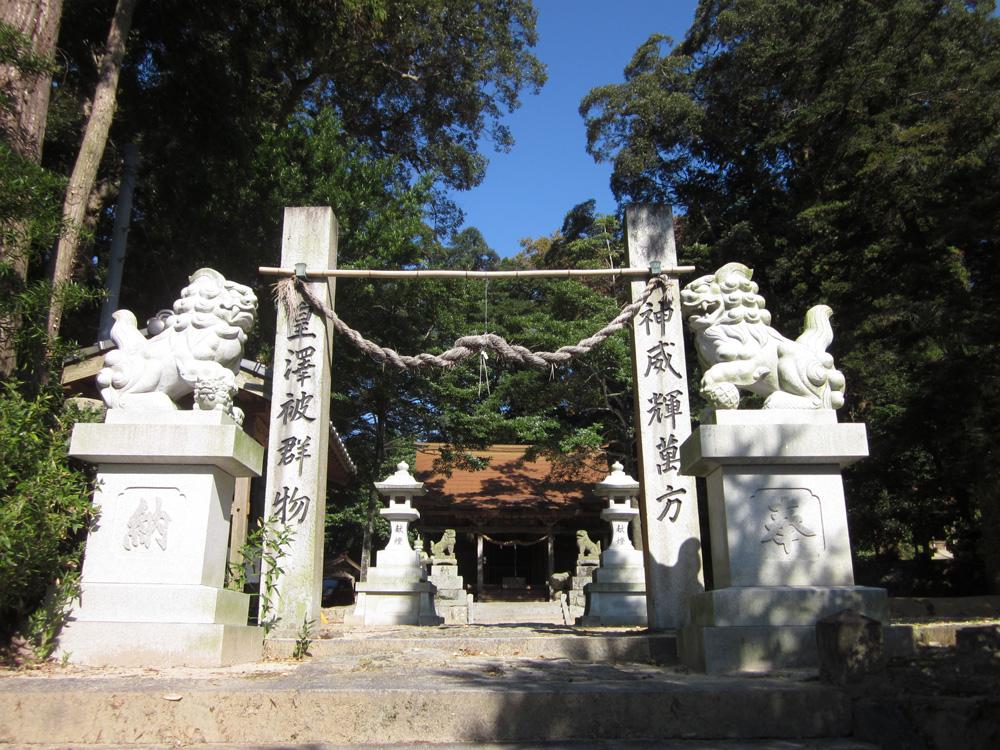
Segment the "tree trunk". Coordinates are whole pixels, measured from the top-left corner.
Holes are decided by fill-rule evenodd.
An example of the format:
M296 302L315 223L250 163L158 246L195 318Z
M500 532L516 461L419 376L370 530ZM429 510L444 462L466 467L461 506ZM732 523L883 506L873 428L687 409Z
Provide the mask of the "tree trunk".
M0 131L13 151L35 163L40 163L51 87L51 73L24 74L16 65L0 65L0 89L8 98L8 106L0 110ZM0 7L0 20L12 27L30 40L32 53L38 57L50 59L54 56L62 10L62 0L6 0Z
M113 322L113 314L118 309L123 272L127 249L127 239L130 222L133 196L139 165L139 148L132 142L124 147L123 168L123 177L120 185L111 245L106 284L107 297L102 308L98 334L100 340L108 339Z
M83 140L69 182L63 208L64 232L58 243L52 273L53 295L48 318L47 330L50 343L58 335L64 308L60 290L70 280L80 241L80 230L84 224L88 200L94 185L116 108L117 87L133 13L138 0L118 0L110 28L105 50L99 65L99 76L92 107L85 130Z
M375 519L377 510L379 506L379 494L373 483L379 478L375 476L370 479L371 485L369 489L365 528L364 526L359 576L359 581L367 581L368 570L371 563ZM374 472L378 472L385 457L385 449L384 420L376 414L376 430Z
M40 163L51 88L51 73L25 73L17 65L0 65L0 91L7 101L7 105L0 108L0 131L4 140L16 154L36 164ZM0 20L30 39L30 50L36 57L51 59L54 55L62 11L62 0L6 0L0 7ZM0 232L0 263L8 267L13 287L21 287L27 280L30 245L32 240L29 229L24 222L14 221ZM20 324L19 318L13 314L2 314L0 318L0 379L10 376L17 367L15 341Z

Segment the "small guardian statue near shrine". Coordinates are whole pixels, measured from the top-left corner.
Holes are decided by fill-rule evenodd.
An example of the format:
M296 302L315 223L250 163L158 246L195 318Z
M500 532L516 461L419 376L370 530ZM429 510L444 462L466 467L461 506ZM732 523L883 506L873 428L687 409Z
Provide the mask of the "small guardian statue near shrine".
M454 529L446 529L439 541L431 543L431 559L434 564L457 564L457 559L455 554L456 532Z
M177 410L177 400L193 393L195 410L223 411L242 424L243 413L233 406L237 373L248 333L253 327L257 309L257 298L249 287L227 280L214 269L203 268L193 273L174 306L172 314L159 313L150 331L156 334L147 339L138 329L135 315L127 310L116 310L110 335L118 348L105 355L105 366L96 377L103 399L110 409L165 411Z
M415 550L419 553L421 564L426 565L430 563L430 558L425 549L425 543L423 537L419 532L415 532L415 536L413 545Z
M739 389L755 393L765 398L764 409L838 409L844 404L845 379L826 350L832 342L833 335L829 320L833 313L827 305L817 305L807 310L803 333L792 342L770 326L771 317L752 277L753 270L740 263L727 263L713 274L703 276L689 283L681 292L682 311L694 335L699 359L704 370L700 391L713 408L737 409L740 401Z
M576 541L578 552L577 564L582 564L588 561L595 561L599 560L601 553L601 545L600 541L592 540L586 530L578 530L576 534Z

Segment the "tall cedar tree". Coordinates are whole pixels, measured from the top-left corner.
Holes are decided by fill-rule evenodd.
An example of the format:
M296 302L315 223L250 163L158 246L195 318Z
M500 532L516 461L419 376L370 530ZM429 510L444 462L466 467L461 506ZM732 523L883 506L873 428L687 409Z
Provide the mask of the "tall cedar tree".
M10 377L17 368L17 341L21 328L18 299L25 291L34 244L53 240L54 232L50 205L54 186L52 177L39 169L46 126L56 43L62 11L62 0L11 0L0 7L0 164L4 187L0 192L0 298L0 378Z
M930 540L945 538L961 559L971 556L977 538L997 584L1000 514L995 438L1000 411L997 286L1000 200L1000 30L993 3L916 0L704 0L682 45L654 35L636 51L622 84L596 88L581 102L591 154L614 163L613 188L621 199L671 201L686 210L686 254L706 269L734 259L755 267L778 328L795 335L806 306L824 301L836 311L833 351L848 378L848 403L841 418L867 422L872 455L848 473L853 536L863 551L895 554L912 548L926 556Z

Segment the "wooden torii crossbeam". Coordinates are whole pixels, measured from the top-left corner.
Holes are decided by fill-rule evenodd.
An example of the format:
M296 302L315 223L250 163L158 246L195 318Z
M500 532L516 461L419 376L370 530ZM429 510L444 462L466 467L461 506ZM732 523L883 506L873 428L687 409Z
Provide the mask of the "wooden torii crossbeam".
M298 276L303 279L316 278L358 278L381 279L416 278L453 278L476 279L525 278L621 277L625 278L680 275L695 272L695 266L689 265L662 267L658 264L653 264L648 268L568 269L532 269L501 271L485 271L430 269L409 269L387 270L361 269L308 269L304 263L294 267L260 267L257 271L263 276Z

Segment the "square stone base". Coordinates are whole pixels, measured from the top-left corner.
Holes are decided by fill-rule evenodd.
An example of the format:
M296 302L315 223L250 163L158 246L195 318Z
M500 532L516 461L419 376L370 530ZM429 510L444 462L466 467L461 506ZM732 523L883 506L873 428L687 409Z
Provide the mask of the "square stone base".
M345 617L345 624L349 626L426 625L438 625L443 623L443 618L435 613L433 598L433 585L427 581L407 582L370 581L356 585L357 599L354 609Z
M464 625L472 623L472 595L463 593L463 597L460 601L458 599L442 601L439 600L435 602L435 610L437 615L442 618L444 624L451 624Z
M468 600L470 598L464 588L464 578L458 575L456 565L433 565L429 581L435 587L434 598L435 613L442 618L444 624L470 624Z
M645 583L626 583L616 582L608 583L592 582L587 588L587 609L584 615L576 618L576 625L589 627L604 626L645 626L647 622L647 605Z
M850 609L884 623L888 622L888 599L885 589L852 586L836 587L755 587L719 589L695 595L690 600L691 622L679 632L678 648L681 659L689 668L709 673L748 672L765 672L774 669L817 666L815 625L818 620L845 609Z
M98 666L166 667L171 666L215 667L259 661L262 657L263 631L260 627L206 623L70 621L60 635L57 656L65 655L70 663Z
M691 669L710 674L721 674L737 672L767 672L778 669L815 667L818 663L814 626L701 627L688 625L679 631L678 649L682 662Z
M155 622L170 623L247 625L250 596L244 593L209 586L191 585L112 583L90 583L82 583L78 605L74 610L73 618L82 621Z

